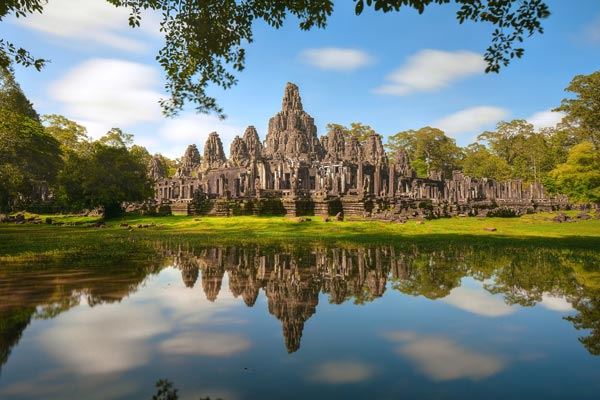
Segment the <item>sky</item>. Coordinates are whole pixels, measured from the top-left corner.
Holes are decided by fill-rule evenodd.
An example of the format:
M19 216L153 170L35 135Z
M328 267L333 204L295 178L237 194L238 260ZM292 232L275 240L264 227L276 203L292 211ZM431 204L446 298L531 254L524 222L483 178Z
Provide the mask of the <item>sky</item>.
M595 72L600 67L600 0L546 0L553 15L542 22L546 33L528 38L524 43L525 55L496 74L486 74L483 54L490 43L492 28L483 24L471 23L457 24L455 5L431 6L422 16L410 9L385 14L368 9L360 16L354 15L354 2L338 0L326 29L298 30L298 21L290 16L282 29L276 30L261 22L254 25L254 42L245 46L247 52L246 69L238 74L239 84L228 90L208 88L228 115L224 121L213 115L196 114L190 106L171 119L162 115L157 101L165 95L163 88L164 77L155 57L163 42L159 29L159 19L151 14L145 14L140 28L132 29L127 25L128 10L115 8L103 0L50 0L42 15L5 19L0 36L28 49L36 56L52 60L41 72L17 66L16 77L39 114L61 114L84 125L93 138L99 137L114 126L134 135L136 143L146 146L151 153L160 152L170 157L180 157L188 144L196 143L201 150L210 131L218 131L223 141L226 153L233 138L242 134L246 126L254 125L264 141L269 119L279 111L286 82L294 82L300 87L304 108L315 120L319 135L325 135L327 123L360 122L371 126L385 138L400 131L430 126L441 128L463 146L473 142L479 133L492 129L501 120L527 119L537 127L552 126L562 117L552 111L568 93L563 90L575 75Z

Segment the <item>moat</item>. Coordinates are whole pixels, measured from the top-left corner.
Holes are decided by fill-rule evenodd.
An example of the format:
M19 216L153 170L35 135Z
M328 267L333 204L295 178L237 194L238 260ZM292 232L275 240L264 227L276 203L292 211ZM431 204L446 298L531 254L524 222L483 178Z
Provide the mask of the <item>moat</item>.
M530 248L451 246L300 247L275 245L206 247L197 243L159 240L146 243L156 255L148 260L94 260L92 256L50 263L8 265L0 270L0 398L5 399L151 399L156 381L168 378L179 390L180 398L265 399L298 398L484 398L595 398L600 389L600 291L595 270L599 258L597 251L554 248Z

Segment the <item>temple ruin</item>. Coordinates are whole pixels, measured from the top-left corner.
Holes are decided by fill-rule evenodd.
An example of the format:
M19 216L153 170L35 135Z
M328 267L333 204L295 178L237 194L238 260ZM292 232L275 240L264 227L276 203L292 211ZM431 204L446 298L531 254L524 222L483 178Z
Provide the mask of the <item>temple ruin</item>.
M265 141L261 142L257 130L250 125L241 137L237 136L231 143L229 158L226 157L220 137L216 132L210 134L204 146L202 157L195 144L188 147L174 176L168 179L157 158L150 163L150 173L155 182L155 200L161 207L175 213L223 215L251 214L368 216L376 218L399 219L461 215L487 215L494 210L508 210L518 214L560 208L562 200L547 196L541 183L526 184L519 179L500 182L484 178L479 179L466 176L455 170L451 177L443 177L440 172L431 171L428 178L418 177L410 166L408 156L402 151L390 157L384 149L381 136L375 133L362 141L339 130L333 130L319 138L313 118L304 110L298 87L289 82L285 89L281 111L270 119Z

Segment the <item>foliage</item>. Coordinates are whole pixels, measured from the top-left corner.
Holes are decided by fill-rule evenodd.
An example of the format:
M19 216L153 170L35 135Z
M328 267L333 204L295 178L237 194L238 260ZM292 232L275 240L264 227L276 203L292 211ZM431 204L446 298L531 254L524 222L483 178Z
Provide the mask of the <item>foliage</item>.
M186 102L192 102L199 112L215 112L223 117L223 110L206 91L210 85L227 89L238 83L234 73L244 70L246 52L243 46L253 41L253 29L255 22L262 21L277 30L282 27L288 14L297 17L300 30L309 30L315 27L324 28L334 9L334 0L204 0L106 0L115 6L128 8L131 12L128 24L133 27L140 26L142 10L153 10L162 14L161 31L165 36L165 44L156 57L166 75L166 89L171 98L160 101L165 112L169 116L182 109ZM487 49L484 57L487 62L486 72L497 72L512 59L523 55L524 49L517 46L526 38L536 33L543 33L541 21L551 15L547 6L543 0L355 0L355 14L360 15L369 7L384 13L399 11L403 8L413 8L421 13L428 7L453 3L458 6L457 21L461 24L467 21L484 23L494 27L491 44ZM12 61L26 66L33 65L39 70L47 61L33 58L26 50L0 39L0 66L8 67ZM36 12L43 12L44 0L9 0L0 3L0 21L9 15L23 17Z
M124 146L122 140L114 140L114 130L109 133L109 137L103 137L91 145L90 152L86 154L79 154L73 151L66 152L65 163L60 175L57 196L59 200L64 206L77 209L103 207L107 217L120 213L120 203L127 201L141 201L147 199L152 193L152 185L147 174L147 163L145 159L145 149L138 147L130 149Z
M572 148L569 152L568 157L565 163L558 165L555 169L550 172L550 177L554 187L559 189L560 192L568 195L571 201L600 203L600 153L591 142L582 142Z
M463 160L463 171L466 175L478 178L491 178L498 181L502 181L508 179L510 176L510 167L504 159L492 153L484 146L475 143L469 146L465 149L465 156Z
M123 132L120 128L112 128L102 137L98 141L99 143L104 144L108 146L115 147L129 147L133 145L133 135L128 133Z
M566 113L564 121L570 128L575 131L582 140L587 140L592 142L597 149L600 145L600 70L588 75L576 75L565 90L575 94L575 98L562 100L561 105L554 110Z
M413 130L403 131L389 137L387 142L386 147L392 154L401 149L405 151L409 156L412 168L416 171L418 176L425 177L431 172L436 171L442 172L446 176L450 176L453 170L460 169L463 154L460 148L456 144L455 140L446 136L444 132L438 129L429 127L425 127L418 130Z
M343 125L335 123L331 123L327 124L326 128L328 131L337 130L341 132L347 136L352 136L356 138L359 142L363 142L370 136L377 133L371 126L363 124L359 122L352 122L349 128Z
M46 183L50 183L54 181L61 164L59 143L51 136L46 133L39 121L7 109L0 108L0 210L9 210L18 203L28 203L36 196Z
M27 98L23 92L19 84L16 82L12 73L9 69L0 66L0 108L2 108L27 117L37 121L39 121L39 116L33 107L32 103Z
M535 131L533 125L524 120L514 120L509 122L499 122L495 131L486 131L478 136L478 142L483 142L487 144L492 154L504 160L506 164L510 166L510 178L519 178L529 182L542 180L555 165L547 138L546 132Z
M79 153L86 151L89 147L91 140L87 134L87 129L83 126L61 115L53 114L42 116L42 121L45 127L46 132L55 138L60 143L62 151L74 151Z

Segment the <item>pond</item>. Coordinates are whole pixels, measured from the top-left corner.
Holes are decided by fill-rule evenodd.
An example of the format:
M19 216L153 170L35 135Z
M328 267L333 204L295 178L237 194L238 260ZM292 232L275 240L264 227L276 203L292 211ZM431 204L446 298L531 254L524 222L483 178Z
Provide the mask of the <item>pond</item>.
M51 262L1 266L0 271L0 399L152 399L159 380L167 380L182 399L290 399L323 398L366 399L432 398L597 399L600 392L600 297L598 251L554 248L452 245L321 246L281 245L208 246L188 241L158 240L144 244L152 249L152 257L94 261L93 255Z

